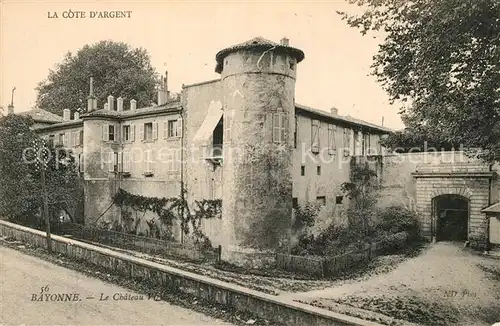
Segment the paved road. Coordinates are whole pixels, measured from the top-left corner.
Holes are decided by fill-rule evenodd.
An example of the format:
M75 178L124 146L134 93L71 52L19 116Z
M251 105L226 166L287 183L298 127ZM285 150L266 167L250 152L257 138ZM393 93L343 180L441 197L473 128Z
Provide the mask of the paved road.
M67 269L21 253L11 249L0 246L0 326L7 325L155 325L228 325L223 322L193 311L164 302L151 300L144 296L142 300L113 300L119 298L139 298L140 295L124 288L97 280L75 271ZM79 301L46 301L47 296L40 297L41 287L49 285L49 291L53 299L70 299ZM102 292L103 298L109 296L107 301L99 301ZM57 298L56 293L63 294Z

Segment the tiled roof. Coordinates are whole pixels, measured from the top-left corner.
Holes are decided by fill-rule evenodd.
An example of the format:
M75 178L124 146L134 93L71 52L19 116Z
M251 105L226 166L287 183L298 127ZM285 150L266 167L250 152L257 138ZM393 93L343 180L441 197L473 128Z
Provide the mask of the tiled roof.
M284 50L294 55L298 63L304 59L304 53L302 50L286 45L276 43L261 37L257 37L248 41L238 44L232 46L224 49L220 51L216 54L216 59L217 63L215 71L219 74L223 68L223 59L230 53L242 49L262 49L267 50L273 48Z
M357 125L362 126L381 131L389 133L394 131L392 129L382 126L377 125L369 122L348 116L333 115L326 111L316 109L296 103L296 109L302 110L308 112L324 117L337 120L352 125Z
M80 115L81 118L92 117L107 117L119 119L128 118L136 116L148 115L150 114L166 112L181 109L181 104L179 100L177 100L165 104L160 106L154 106L142 108L137 109L133 111L128 110L122 111L115 111L101 109Z
M32 110L26 111L19 113L19 115L29 116L36 122L41 122L56 123L63 122L63 118L60 116L39 108L33 108Z
M68 127L77 127L81 125L83 125L83 121L80 119L76 120L64 121L60 123L55 123L50 125L37 127L36 130L40 131L43 130L51 130L64 129Z

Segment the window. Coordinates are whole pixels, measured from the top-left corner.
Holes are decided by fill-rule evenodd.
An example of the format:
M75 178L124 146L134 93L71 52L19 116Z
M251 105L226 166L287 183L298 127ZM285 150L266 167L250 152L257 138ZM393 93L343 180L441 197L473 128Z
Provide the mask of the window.
M298 199L297 197L293 197L292 200L292 207L294 208L298 208Z
M351 147L351 130L347 128L344 128L343 134L344 138L344 156L348 156L350 155Z
M83 154L79 154L78 156L78 160L79 172L84 172L84 156Z
M181 137L182 135L182 118L177 118L179 119L172 120L168 120L164 122L164 138L170 138Z
M107 171L113 173L118 172L118 153L116 152L106 152L104 157L102 157L101 164L102 168L105 169L107 165Z
M317 166L317 175L321 175L321 166Z
M326 204L326 197L324 196L318 196L316 199L317 203L322 206L325 206Z
M118 161L119 163L118 157L119 157L117 152L114 152L113 155L112 167L112 171L116 173L116 172L120 171L118 169Z
M49 135L48 142L50 146L54 146L55 144L55 140L54 142L55 138L55 135Z
M284 113L274 113L273 116L273 142L277 144L286 144L287 142L288 128L289 128L288 123L288 115Z
M152 160L152 151L150 150L146 152L145 164L144 171L145 169L144 174L146 177L150 177L153 176L153 167L154 163Z
M336 151L336 142L335 137L336 129L334 125L330 124L328 126L328 154L330 155L334 155Z
M289 62L289 67L291 71L292 69L292 72L295 68L295 63L293 62Z
M149 141L156 140L157 138L157 123L155 122L148 122L150 123L145 123L141 125L140 126L140 136L141 140Z
M62 133L58 134L58 136L57 145L62 146L66 145L65 144L64 139L65 141L65 134L63 133Z
M123 128L122 133L122 137L123 141L130 141L130 125L124 125Z
M362 138L362 155L366 155L370 154L368 152L370 148L370 135L367 133L363 133Z
M314 153L319 153L320 147L320 140L319 135L320 125L320 121L318 120L314 120L313 118L311 128L311 141L312 139L311 147L311 151Z
M305 166L301 166L301 176L304 176L305 174Z
M113 125L109 125L108 132L109 136L108 134L108 139L109 141L113 141L117 140L115 138L115 126Z
M114 125L107 125L107 124L102 126L102 140L107 142L108 141L118 141L118 128Z
M294 138L294 148L297 148L298 138L298 119L296 115L295 117L295 121Z
M122 140L125 142L131 142L135 141L135 125L133 124L129 124L131 125L124 125L122 129Z
M169 120L168 123L168 138L177 137L178 137L177 132L178 131L177 126L177 120Z
M144 126L144 139L147 140L152 140L153 138L153 123L146 123Z
M336 196L336 204L338 205L343 203L343 196Z
M122 155L122 172L126 173L130 173L130 168L131 168L130 164L131 162L130 157L130 153L128 152L123 152Z
M74 147L83 146L83 130L79 130L81 131L76 131L72 133L72 146Z
M360 133L358 131L354 131L354 155L359 155L360 153Z

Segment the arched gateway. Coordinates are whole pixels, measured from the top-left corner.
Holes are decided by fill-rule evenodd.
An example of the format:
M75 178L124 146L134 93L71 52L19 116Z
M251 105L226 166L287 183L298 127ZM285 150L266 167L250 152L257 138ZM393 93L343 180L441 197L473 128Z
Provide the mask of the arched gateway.
M412 174L416 181L416 205L417 211L422 218L421 222L422 232L424 236L436 241L470 241L472 247L486 247L488 229L487 216L480 211L490 205L490 182L494 175L488 165L464 163L434 165L426 164L417 166L417 171Z

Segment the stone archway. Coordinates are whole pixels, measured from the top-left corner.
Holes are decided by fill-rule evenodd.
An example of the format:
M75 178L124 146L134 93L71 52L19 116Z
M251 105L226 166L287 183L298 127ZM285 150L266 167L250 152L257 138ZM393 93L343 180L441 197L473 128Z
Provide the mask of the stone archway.
M417 166L417 172L411 173L416 180L416 208L421 220L422 235L428 239L441 240L452 239L468 240L473 247L484 247L487 242L487 220L485 215L480 211L490 204L490 181L495 172L488 170L489 166L462 164L442 164L437 166L433 165ZM458 222L456 234L450 234L449 226L437 225L439 221L447 224L454 214L462 223ZM441 214L445 211L456 210L443 220L438 220L439 203L443 207ZM440 199L451 198L446 196L451 196L455 198L461 198L461 202L441 202ZM464 227L465 216L467 216L467 237L457 230ZM446 231L438 234L438 227L442 228L439 232ZM468 209L464 210L466 201Z
M432 198L433 212L432 220L434 221L434 228L433 233L435 237L436 241L464 241L468 240L469 219L470 213L470 202L469 198L460 195L452 194L442 194Z

